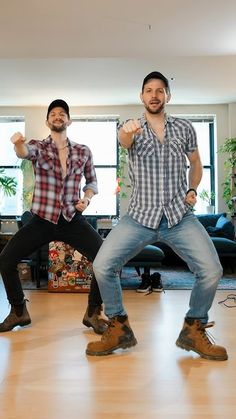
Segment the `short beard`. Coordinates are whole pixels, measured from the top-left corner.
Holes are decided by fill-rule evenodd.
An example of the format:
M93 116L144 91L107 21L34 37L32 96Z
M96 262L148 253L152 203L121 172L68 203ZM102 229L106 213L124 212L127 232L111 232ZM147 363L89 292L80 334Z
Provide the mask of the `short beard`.
M60 126L56 126L52 124L50 124L50 127L51 131L59 133L64 132L67 128L67 124L63 124Z
M153 114L153 115L162 113L164 111L165 105L163 104L158 108L156 110L152 110L149 106L144 104L145 109L151 114Z

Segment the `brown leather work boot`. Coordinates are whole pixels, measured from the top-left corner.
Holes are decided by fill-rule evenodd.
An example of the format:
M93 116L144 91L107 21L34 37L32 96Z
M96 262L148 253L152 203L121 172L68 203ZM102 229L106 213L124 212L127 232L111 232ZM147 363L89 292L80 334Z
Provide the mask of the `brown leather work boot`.
M115 350L120 348L125 349L133 346L137 344L137 341L131 328L129 324L128 317L126 316L117 316L113 318L108 322L108 329L104 333L100 341L95 342L91 342L87 345L86 354L89 355L95 355L99 356L111 354Z
M101 306L91 307L93 306L88 306L85 313L83 320L83 324L88 327L92 327L95 333L99 334L103 334L107 328L107 321L101 317L102 306L101 308Z
M225 348L214 344L210 341L209 336L206 331L207 328L214 326L214 322L209 323L205 325L201 323L199 319L185 319L184 325L176 342L177 346L188 351L192 350L200 355L201 357L212 360L227 360L228 356Z
M16 306L11 306L11 310L9 314L1 324L0 322L0 332L6 332L12 330L14 327L19 326L25 326L30 324L31 320L28 312L26 306L26 300L24 300L24 303L20 305Z

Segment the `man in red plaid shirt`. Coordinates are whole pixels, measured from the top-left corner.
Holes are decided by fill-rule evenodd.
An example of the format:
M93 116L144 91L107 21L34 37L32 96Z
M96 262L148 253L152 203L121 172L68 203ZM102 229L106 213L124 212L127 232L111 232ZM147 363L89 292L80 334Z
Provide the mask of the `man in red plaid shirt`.
M4 248L0 256L0 269L11 309L10 313L0 325L0 332L5 332L11 330L16 326L24 326L30 324L31 320L26 307L26 302L17 270L17 264L41 246L52 241L62 241L70 245L89 259L87 260L93 261L102 243L101 237L86 220L82 214L89 204L91 199L97 192L97 181L90 149L86 146L70 141L67 136L67 128L71 123L68 104L64 100L56 99L49 106L47 114L46 124L50 130L50 135L42 141L36 140L27 141L18 131L11 138L16 154L20 158L30 160L33 164L35 176L35 184L31 210L32 214L32 219L16 233ZM93 276L88 301L88 306L82 322L88 327L92 327L96 333L102 334L106 328L106 322L101 318L102 300L96 280ZM81 182L83 175L85 179L85 185L83 189L83 197L81 197Z

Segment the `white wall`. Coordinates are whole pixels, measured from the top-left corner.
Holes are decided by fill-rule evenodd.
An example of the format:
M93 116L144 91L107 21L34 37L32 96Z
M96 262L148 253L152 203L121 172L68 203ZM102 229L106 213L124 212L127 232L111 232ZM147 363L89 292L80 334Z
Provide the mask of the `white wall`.
M191 114L212 115L216 115L216 151L227 137L236 137L236 103L231 104L211 105L173 105L169 104L167 110L169 114ZM23 116L25 119L25 133L27 139L40 139L45 138L48 134L48 129L45 124L47 108L41 107L0 107L0 116ZM72 116L79 115L114 115L119 116L121 120L139 117L143 112L143 108L141 104L134 106L120 106L86 107L71 107L70 112ZM223 167L224 155L216 153L216 169L217 177L216 188L218 199L218 211L224 211L226 208L222 198L222 189L221 185L224 178L224 165ZM122 200L121 205L121 214L125 211L127 204L127 200Z

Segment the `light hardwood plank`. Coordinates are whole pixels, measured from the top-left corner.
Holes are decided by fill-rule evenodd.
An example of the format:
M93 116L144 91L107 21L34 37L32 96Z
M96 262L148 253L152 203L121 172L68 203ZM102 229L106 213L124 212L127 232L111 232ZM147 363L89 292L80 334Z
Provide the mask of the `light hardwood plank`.
M235 390L236 386L236 359L235 355L236 341L235 327L236 323L236 308L229 309L219 305L218 301L226 297L229 291L218 291L211 312L211 320L216 320L216 325L212 331L218 344L224 344L228 348L229 361L217 362L205 360L193 353L183 351L175 346L175 341L182 326L184 316L187 309L190 291L167 291L161 294L153 293L148 296L131 291L124 291L124 299L132 327L138 340L138 345L134 348L104 357L89 357L84 354L88 341L101 338L82 325L81 321L87 304L87 294L51 294L44 291L26 291L26 295L29 300L28 306L32 319L31 326L0 335L0 417L6 419L59 419L63 418L74 419L116 419L197 418L235 418L236 404ZM0 310L0 319L4 318L9 309L4 290L1 285L0 290L1 305Z

